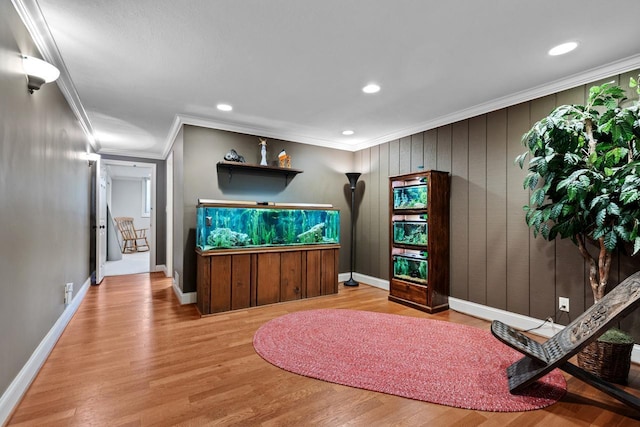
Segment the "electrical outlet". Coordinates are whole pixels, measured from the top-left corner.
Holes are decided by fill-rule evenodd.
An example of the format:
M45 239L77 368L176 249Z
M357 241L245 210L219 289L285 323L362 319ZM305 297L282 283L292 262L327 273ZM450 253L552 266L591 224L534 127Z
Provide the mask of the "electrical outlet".
M570 310L569 302L569 298L565 297L559 297L559 304L558 306L560 311L569 312Z
M64 304L66 305L70 304L73 297L73 283L67 283L65 286L64 291L65 289L64 298Z

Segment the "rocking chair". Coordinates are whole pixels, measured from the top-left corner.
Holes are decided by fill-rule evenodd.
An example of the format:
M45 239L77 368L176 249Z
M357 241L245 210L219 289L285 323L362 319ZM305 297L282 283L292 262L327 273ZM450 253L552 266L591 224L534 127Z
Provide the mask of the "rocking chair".
M569 362L567 360L605 332L616 322L638 307L640 303L640 271L630 276L558 333L543 343L539 343L495 319L490 327L494 336L507 345L524 354L526 356L506 368L510 393L518 393L555 368L559 368L640 412L640 399Z
M128 253L141 252L150 250L146 235L147 229L135 229L132 217L115 217L114 219L121 234L122 238L122 246L121 250L123 254Z

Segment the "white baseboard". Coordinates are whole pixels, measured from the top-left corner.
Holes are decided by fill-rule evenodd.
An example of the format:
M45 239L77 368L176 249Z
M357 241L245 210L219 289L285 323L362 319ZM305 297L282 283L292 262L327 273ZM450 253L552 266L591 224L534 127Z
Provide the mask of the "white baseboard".
M157 272L163 272L167 278L168 277L169 277L166 265L156 265L154 271Z
M5 391L0 398L0 425L5 425L12 412L36 376L60 337L69 322L77 310L91 285L91 278L88 278L81 287L70 303L64 310L56 322L39 344L26 363Z
M177 283L172 279L172 287L177 298L181 305L197 303L197 293L193 292L183 293Z
M354 272L353 275L354 280L385 290L389 290L389 281L382 279ZM352 275L348 272L346 273L340 273L338 276L338 281L341 282L347 281Z
M542 324L544 320L534 318L510 312L455 298L449 296L449 305L451 309L480 318L487 320L498 320L512 327L523 330L534 328ZM542 327L532 331L530 333L549 338L554 335L565 327L557 324L550 325L548 322ZM640 345L635 344L632 351L631 360L634 363L640 363Z

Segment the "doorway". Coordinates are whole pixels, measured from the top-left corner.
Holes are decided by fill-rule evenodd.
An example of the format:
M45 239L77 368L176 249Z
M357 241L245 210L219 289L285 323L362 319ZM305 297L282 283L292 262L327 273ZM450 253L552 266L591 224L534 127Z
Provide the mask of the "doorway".
M156 217L155 213L156 163L150 163L104 159L106 175L107 239L107 257L103 275L108 276L127 274L148 273L156 270L155 259L156 248L155 243ZM134 242L127 241L126 237L118 227L115 219L124 217L132 219L136 234L142 239Z

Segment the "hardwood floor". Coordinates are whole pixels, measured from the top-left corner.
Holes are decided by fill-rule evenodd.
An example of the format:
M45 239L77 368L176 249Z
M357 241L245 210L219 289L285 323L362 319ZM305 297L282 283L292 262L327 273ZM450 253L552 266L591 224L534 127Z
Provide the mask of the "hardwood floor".
M607 396L567 375L568 393L563 400L546 409L521 413L494 413L457 409L333 384L292 374L270 365L253 352L252 337L258 327L270 319L291 312L315 308L348 308L439 319L489 329L488 322L452 311L431 315L388 301L386 291L364 285L357 288L340 288L339 294L242 310L201 318L193 305L180 306L173 294L170 280L159 273L107 277L101 286L91 288L37 377L8 422L12 426L100 426L179 425L298 426L302 425L405 426L609 426L640 425L638 415ZM640 386L640 367L633 365L629 391L636 393Z

